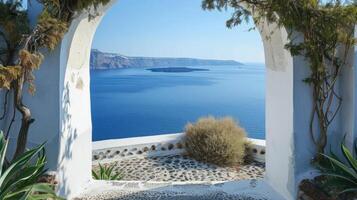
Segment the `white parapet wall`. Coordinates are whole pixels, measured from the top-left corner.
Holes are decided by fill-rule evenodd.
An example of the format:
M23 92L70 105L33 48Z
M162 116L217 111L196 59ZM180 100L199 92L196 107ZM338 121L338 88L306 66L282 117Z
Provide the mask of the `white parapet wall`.
M93 164L99 163L104 163L111 162L116 159L121 158L123 159L134 156L161 156L182 154L186 152L185 151L184 133L178 133L174 134L169 134L150 136L138 137L119 139L115 139L105 140L93 142L92 147L92 158ZM249 139L251 144L248 150L250 154L255 161L261 162L265 162L265 140Z

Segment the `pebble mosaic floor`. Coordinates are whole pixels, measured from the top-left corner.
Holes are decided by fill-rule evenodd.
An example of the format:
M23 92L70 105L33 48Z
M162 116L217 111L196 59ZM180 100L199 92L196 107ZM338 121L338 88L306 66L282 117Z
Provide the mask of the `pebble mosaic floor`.
M263 163L253 162L237 167L217 167L219 166L204 163L191 159L186 156L178 155L169 155L171 156L149 157L135 157L122 159L118 159L109 164L115 164L115 171L121 172L123 176L122 181L166 181L175 182L198 181L228 181L248 179L259 179L264 177L265 167ZM96 169L97 165L92 167Z
M221 192L214 193L202 195L191 195L176 193L155 192L149 191L142 192L137 192L133 193L127 192L118 192L110 193L108 192L104 194L81 198L75 199L76 200L131 200L268 200L265 198L256 198L243 195L234 195Z

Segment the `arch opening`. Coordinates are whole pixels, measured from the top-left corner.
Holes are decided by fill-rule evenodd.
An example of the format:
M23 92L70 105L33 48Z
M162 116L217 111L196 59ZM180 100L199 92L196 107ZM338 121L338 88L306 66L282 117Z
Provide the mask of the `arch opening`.
M238 30L231 30L225 27L224 20L230 16L225 13L222 17L216 19L221 13L210 13L200 9L201 1L179 2L149 1L145 3L140 2L140 6L133 8L139 2L122 0L115 5L101 23L94 38L90 61L91 81L91 98L93 153L92 158L95 171L100 164L114 165L123 175L122 181L145 181L180 182L184 183L214 181L235 181L263 177L265 149L265 115L264 109L265 99L265 72L263 47L259 33L247 30L253 25L249 24ZM205 169L206 163L196 161L181 155L184 150L183 132L186 124L208 116L220 118L228 116L233 118L244 128L254 144L249 151L257 160L241 165L239 172L228 167L223 167L222 172L214 172L216 166L210 165ZM196 19L188 22L185 17L195 15ZM252 175L247 174L248 168L255 169ZM157 171L156 165L160 165L163 170ZM212 177L206 177L205 173L212 173ZM198 169L192 169L191 162ZM119 28L112 27L114 22ZM151 11L144 11L149 6ZM166 10L158 15L159 10ZM250 44L244 43L249 38ZM247 52L254 53L254 57ZM162 174L155 177L155 173Z

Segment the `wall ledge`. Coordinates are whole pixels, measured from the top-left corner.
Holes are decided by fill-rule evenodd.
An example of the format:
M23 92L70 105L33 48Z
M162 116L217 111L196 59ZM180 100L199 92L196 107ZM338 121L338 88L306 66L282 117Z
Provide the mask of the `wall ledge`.
M159 156L176 155L181 154L185 152L184 147L185 146L183 141L184 133L176 133L172 134L168 134L151 136L135 137L131 138L115 139L104 140L100 141L96 141L92 143L92 161L94 165L99 162L103 163L107 163L119 157L122 159L130 158L134 156ZM265 162L265 140L255 139L248 138L251 143L251 147L247 149L252 156L255 161L261 162Z

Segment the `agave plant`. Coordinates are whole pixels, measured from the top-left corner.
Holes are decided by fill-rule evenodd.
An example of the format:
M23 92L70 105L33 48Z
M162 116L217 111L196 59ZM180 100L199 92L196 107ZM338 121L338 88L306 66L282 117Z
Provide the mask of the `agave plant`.
M92 170L92 175L94 179L99 180L118 180L122 179L123 176L122 173L118 172L114 173L113 169L114 171L115 164L102 166L99 162L99 169L97 173L96 170Z
M332 152L328 155L322 154L326 159L318 165L319 169L322 171L322 175L325 175L326 179L324 182L323 186L328 189L330 193L337 193L337 196L341 195L352 194L357 195L357 159L349 149L345 145L342 141L341 145L341 150L344 158L340 159ZM357 152L357 147L355 143L354 150L356 156Z
M46 172L45 166L46 162L46 158L44 150L44 145L41 145L33 149L29 150L10 163L5 165L5 158L6 152L8 145L8 141L4 137L3 133L0 131L0 200L25 200L54 199L62 199L57 197L52 186L46 183L38 183L38 179Z

